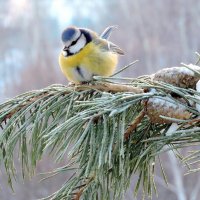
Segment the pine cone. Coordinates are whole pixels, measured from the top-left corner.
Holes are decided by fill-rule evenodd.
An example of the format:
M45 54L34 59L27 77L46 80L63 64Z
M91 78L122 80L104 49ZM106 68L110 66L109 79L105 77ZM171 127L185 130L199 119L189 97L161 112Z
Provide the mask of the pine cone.
M152 80L155 81L160 81L171 84L175 86L181 87L184 88L191 88L195 89L197 83L199 79L199 77L195 76L195 73L191 70L185 67L174 67L170 68L165 68L159 71L152 75ZM199 72L200 72L200 67L192 64L189 65L189 67Z
M150 119L152 123L158 123L162 124L167 123L167 124L172 123L172 120L169 120L161 118L160 115L172 118L180 119L185 120L185 119L189 119L191 115L191 113L186 110L186 107L174 101L170 98L169 97L165 97L165 99L162 99L155 97L149 99L146 105L147 106L146 113L147 115Z

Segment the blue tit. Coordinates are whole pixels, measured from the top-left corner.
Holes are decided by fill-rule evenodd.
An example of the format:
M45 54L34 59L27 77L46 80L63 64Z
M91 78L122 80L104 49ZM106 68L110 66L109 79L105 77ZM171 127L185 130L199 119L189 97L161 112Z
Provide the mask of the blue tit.
M68 80L74 83L88 82L92 80L94 76L108 76L112 75L117 65L118 59L118 55L123 55L124 53L119 47L108 40L110 36L112 31L116 26L111 26L105 29L105 30L100 36L92 30L72 26L65 29L62 34L61 38L64 46L59 56L59 63L61 70Z

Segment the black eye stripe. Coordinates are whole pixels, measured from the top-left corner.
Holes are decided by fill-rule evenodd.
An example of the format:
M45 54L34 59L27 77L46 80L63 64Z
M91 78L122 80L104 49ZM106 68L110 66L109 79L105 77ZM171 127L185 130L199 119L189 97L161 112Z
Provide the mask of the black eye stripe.
M86 42L84 46L91 41L91 37L89 38L88 34L89 36L88 32L86 35L84 31L82 32L81 30L81 33L79 37L74 41L72 41L70 45L69 45L65 51L67 52L67 57L71 56L81 51L84 47L81 48L81 50L80 48L78 52L72 52L70 51L70 47L75 46L73 45L77 45L76 44L83 34L84 38L85 36Z
M72 46L76 44L77 43L77 39L76 41L73 41L70 46Z
M82 35L81 33L80 36L74 41L73 41L69 47L74 46L78 41Z
M87 30L81 29L80 28L81 33L79 37L78 36L77 40L73 41L70 46L71 46L75 45L82 35L83 34L85 36L86 40L86 44L87 44L92 41L92 38L90 34Z
M67 55L70 56L71 56L75 54L71 53L68 49L67 51Z

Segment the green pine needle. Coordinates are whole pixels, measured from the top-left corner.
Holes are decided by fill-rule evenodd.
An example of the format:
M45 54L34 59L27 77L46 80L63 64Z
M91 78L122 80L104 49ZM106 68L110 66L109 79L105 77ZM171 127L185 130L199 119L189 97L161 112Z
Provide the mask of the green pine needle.
M134 190L135 196L141 189L147 196L152 196L153 193L157 193L154 180L155 164L158 160L165 181L167 184L167 179L160 159L159 154L166 150L166 145L170 149L177 149L200 142L199 129L193 126L198 127L200 122L191 123L194 117L200 114L197 110L189 105L185 105L185 108L193 114L191 120L179 120L180 128L171 135L165 136L170 125L164 124L152 124L148 117L145 116L127 140L124 135L128 127L145 107L144 101L154 96L161 99L167 96L174 102L176 100L166 92L172 91L189 102L194 99L194 94L199 95L195 91L180 88L164 83L153 83L146 77L142 77L137 79L132 79L132 82L126 84L141 88L156 88L157 92L153 93L149 92L138 94L126 92L111 93L85 88L85 90L79 91L72 87L68 87L61 85L53 85L41 90L31 91L18 96L0 105L0 121L2 129L0 139L1 150L0 160L5 167L8 177L8 183L12 188L12 181L16 176L15 163L13 163L14 153L17 149L20 158L23 178L28 175L33 176L38 161L41 160L44 154L50 154L58 162L64 159L68 159L70 164L54 170L48 176L48 177L73 171L72 177L66 181L58 191L43 199L47 200L74 199L80 194L82 199L123 199L126 191L129 187L131 176L139 174ZM188 163L192 158L199 159L199 151L191 154L193 157L187 157L181 161ZM183 103L176 101L178 105ZM183 125L188 123L187 127Z

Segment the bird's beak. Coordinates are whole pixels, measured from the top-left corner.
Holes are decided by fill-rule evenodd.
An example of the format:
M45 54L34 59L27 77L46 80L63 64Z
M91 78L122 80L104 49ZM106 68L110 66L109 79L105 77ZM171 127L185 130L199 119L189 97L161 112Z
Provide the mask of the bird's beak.
M63 49L63 51L67 51L68 49L69 48L65 46Z

